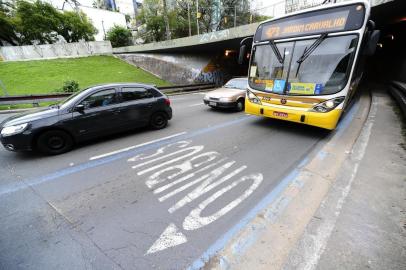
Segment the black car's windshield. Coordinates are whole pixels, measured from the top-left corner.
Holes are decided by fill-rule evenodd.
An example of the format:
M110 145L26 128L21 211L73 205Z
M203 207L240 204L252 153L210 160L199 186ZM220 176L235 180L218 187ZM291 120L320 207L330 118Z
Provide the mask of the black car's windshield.
M227 88L231 88L245 90L248 88L248 82L247 78L241 78L237 79L232 79L225 84L224 87Z
M317 39L312 39L280 43L276 43L278 50L283 53L285 58L282 63L278 59L274 51L271 46L267 44L256 46L255 49L249 73L249 84L254 89L280 94L284 93L292 95L323 95L336 93L345 87L358 39L356 35L348 35L344 36L327 37L302 61L305 50L308 50Z
M86 90L90 88L85 88L87 89L84 89L75 93L63 100L56 105L60 105L58 106L63 107L67 106L70 102L71 101L76 97L81 94Z

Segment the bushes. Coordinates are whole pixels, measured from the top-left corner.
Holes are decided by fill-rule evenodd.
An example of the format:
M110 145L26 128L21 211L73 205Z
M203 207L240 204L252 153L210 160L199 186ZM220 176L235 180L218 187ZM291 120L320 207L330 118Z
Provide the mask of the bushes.
M112 47L118 47L127 46L131 45L131 39L132 35L130 30L125 28L125 27L120 26L116 25L108 31L107 36L107 40L111 41Z
M69 81L65 81L63 86L61 90L66 93L71 93L76 92L80 90L78 81L73 80L67 80Z

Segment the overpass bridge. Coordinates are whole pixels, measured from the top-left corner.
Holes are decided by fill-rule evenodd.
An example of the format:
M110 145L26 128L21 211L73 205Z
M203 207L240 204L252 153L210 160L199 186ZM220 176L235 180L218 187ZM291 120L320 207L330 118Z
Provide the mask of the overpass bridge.
M113 54L164 79L176 84L203 82L220 84L234 76L246 76L247 72L248 62L239 66L237 62L240 40L253 35L259 23L254 23L224 30L182 38L159 42L117 48L113 48ZM387 1L383 0L374 0L372 4L371 17L377 24L377 28L382 30L381 44L386 43L390 46L383 47L375 58L385 60L388 54L395 55L404 53L395 48L401 48L404 43L404 32L406 32L406 1L402 0ZM388 64L388 70L393 73L406 74L406 70L394 70L393 65ZM401 61L400 66L404 66L405 57L390 57L390 59L397 59ZM392 37L396 32L396 39L386 40L388 36Z

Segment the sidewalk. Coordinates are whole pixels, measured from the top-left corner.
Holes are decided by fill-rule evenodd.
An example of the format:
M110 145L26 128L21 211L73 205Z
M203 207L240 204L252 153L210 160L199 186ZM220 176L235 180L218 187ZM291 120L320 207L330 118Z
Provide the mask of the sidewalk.
M363 132L371 132L367 134L362 134L354 148L352 156L344 166L344 169L310 222L296 246L291 252L283 269L406 269L406 124L400 113L395 113L396 104L387 93L375 90L369 120L372 129ZM363 135L368 135L370 141L363 146ZM354 165L357 156L362 155L359 164Z

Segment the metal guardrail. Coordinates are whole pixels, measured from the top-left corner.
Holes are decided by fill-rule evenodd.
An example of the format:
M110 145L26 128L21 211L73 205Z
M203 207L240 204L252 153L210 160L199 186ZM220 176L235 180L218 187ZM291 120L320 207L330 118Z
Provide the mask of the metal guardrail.
M404 83L396 81L392 81L390 84L390 87L389 87L391 95L393 96L399 105L405 117L406 117L406 83Z
M53 94L26 95L18 96L0 96L0 105L28 104L33 104L34 106L38 106L40 102L44 102L57 101L68 97L74 93L55 93ZM185 92L202 90L211 89L217 86L214 84L200 83L202 84L177 85L175 86L168 86L156 87L162 92L170 95L171 94Z

